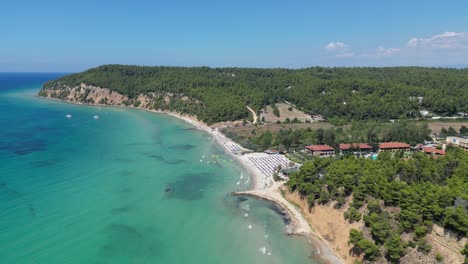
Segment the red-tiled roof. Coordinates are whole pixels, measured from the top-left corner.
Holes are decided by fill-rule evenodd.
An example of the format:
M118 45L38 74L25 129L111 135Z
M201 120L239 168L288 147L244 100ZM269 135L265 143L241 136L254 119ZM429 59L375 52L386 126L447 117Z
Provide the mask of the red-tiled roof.
M426 147L422 149L424 150L423 151L428 154L434 154L441 155L445 155L445 151L435 148L431 147Z
M400 142L386 142L384 143L380 143L379 146L380 149L397 149L410 148L410 145L406 143Z
M339 144L340 149L343 150L349 150L350 148L357 149L372 149L372 146L368 145L370 144L362 143L356 143L352 144Z
M334 151L334 148L331 147L327 145L312 145L305 147L311 151Z

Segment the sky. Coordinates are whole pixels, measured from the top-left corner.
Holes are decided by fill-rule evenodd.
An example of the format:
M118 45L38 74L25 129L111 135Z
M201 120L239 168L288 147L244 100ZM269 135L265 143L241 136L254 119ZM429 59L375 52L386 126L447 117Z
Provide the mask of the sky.
M131 1L47 0L4 0L0 8L0 71L75 72L104 64L125 64L181 66L296 68L316 66L359 66L420 66L443 67L468 64L468 1L434 0L416 1L345 0L309 1L243 0L229 1L135 0Z

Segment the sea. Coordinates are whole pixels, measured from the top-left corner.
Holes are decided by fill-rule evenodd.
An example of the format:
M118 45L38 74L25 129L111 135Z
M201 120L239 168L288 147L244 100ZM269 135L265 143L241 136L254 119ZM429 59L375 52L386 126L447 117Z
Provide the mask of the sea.
M231 192L251 188L250 175L219 147L209 135L178 119L166 115L125 108L77 105L36 97L43 82L60 77L64 73L0 73L0 263L38 264L71 263L204 263L261 263L320 263L314 258L315 250L306 238L285 235L287 221L274 204L246 197L232 197Z

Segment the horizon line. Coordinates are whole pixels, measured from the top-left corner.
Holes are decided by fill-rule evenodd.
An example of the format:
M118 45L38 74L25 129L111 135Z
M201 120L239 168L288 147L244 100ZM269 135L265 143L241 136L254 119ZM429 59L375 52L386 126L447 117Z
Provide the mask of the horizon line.
M343 69L345 68L350 69L355 68L378 68L382 69L387 68L417 68L440 69L446 69L461 70L468 69L468 65L457 65L435 66L416 66L418 65L406 66L401 65L399 66L321 66L317 65L313 66L301 67L296 68L292 67L251 67L229 66L218 66L214 67L210 66L191 66L157 65L149 65L127 64L103 64L93 67L87 68L83 70L73 71L0 71L1 74L12 74L25 73L38 74L57 73L68 74L79 73L90 69L97 68L102 66L111 65L131 66L146 67L157 67L180 68L204 68L217 69L221 68L246 69L279 69L296 70L314 68L325 68L330 69L339 68Z

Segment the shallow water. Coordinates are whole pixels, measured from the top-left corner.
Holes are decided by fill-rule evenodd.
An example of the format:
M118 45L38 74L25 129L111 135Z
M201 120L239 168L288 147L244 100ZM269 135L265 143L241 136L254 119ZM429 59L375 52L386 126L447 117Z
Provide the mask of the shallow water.
M191 129L190 125L168 116L128 109L80 106L34 97L43 81L55 78L60 74L0 74L0 263L316 263L310 257L314 250L303 238L284 236L285 225L281 217L268 202L229 196L230 192L248 188L248 175L223 152L206 133ZM99 119L93 119L93 115L99 115ZM245 177L240 180L241 171ZM71 113L72 118L64 118Z

